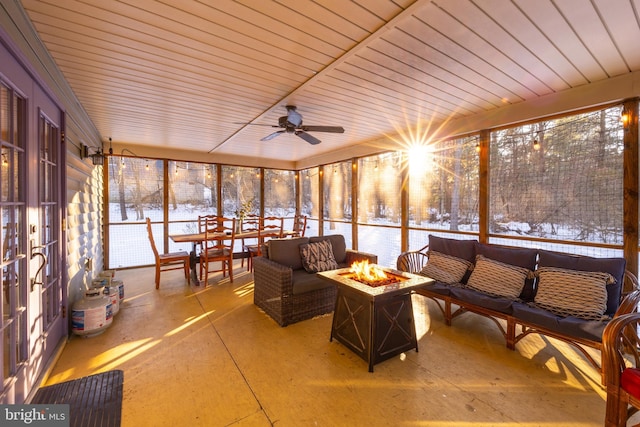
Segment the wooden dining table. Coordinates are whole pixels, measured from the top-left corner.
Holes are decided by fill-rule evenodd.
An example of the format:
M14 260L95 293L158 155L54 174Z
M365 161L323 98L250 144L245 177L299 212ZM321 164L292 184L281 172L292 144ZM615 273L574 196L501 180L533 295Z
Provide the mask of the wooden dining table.
M168 236L176 243L202 243L205 239L205 232L200 232L198 233L172 234ZM258 238L258 231L249 231L243 232L235 233L235 239L239 239ZM210 235L210 240L217 240L230 239L232 234L222 233L215 233ZM282 234L284 238L297 235L297 232L290 230L283 230Z
M193 283L199 284L199 281L197 271L198 258L197 249L197 245L205 240L205 232L199 232L197 233L171 234L168 236L174 243L192 243L192 250L190 253L190 264ZM234 239L245 239L258 238L258 231L236 232ZM209 240L224 240L232 238L230 233L215 233L209 235ZM297 232L290 230L283 230L282 235L284 237L289 237L296 236ZM244 252L234 252L234 259L239 259L247 256Z

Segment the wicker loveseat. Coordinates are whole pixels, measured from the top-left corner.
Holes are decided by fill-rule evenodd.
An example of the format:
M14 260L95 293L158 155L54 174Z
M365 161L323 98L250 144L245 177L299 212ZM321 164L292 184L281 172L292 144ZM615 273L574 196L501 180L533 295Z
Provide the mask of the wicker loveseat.
M326 241L330 241L334 259L339 269L348 266L355 261L367 260L371 263L377 262L377 256L370 254L346 249L346 243L343 235L330 235L326 236L304 237L270 240L263 256L254 258L254 303L275 320L280 326L284 326L330 312L334 310L337 292L336 287L328 282L317 277L315 272L309 272L304 268L300 247L304 245Z
M517 342L531 333L543 334L569 343L581 351L594 367L601 369L585 347L602 350L603 331L612 318L637 309L638 292L629 292L638 289L637 277L625 270L626 264L624 258L595 258L527 248L514 248L480 243L474 240L446 239L430 235L428 246L417 251L405 252L398 257L397 266L399 270L422 274L436 279L435 283L416 292L436 301L444 316L445 324L450 325L455 317L466 312L471 312L492 318L503 334L508 348L514 349Z

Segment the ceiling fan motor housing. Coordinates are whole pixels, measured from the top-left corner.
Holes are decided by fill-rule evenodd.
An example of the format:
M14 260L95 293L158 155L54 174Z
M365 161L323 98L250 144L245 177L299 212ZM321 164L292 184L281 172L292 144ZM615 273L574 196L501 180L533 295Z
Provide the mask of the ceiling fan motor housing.
M295 128L298 128L302 126L302 115L297 112L295 106L287 106L287 123Z
M283 116L279 118L279 127L284 128L286 132L291 134L295 133L296 127L293 123L289 122L288 117L289 116Z
M310 144L315 145L320 143L322 141L306 132L320 132L341 133L345 132L343 128L339 126L302 126L302 115L296 111L296 106L286 105L287 115L279 117L278 122L278 127L283 129L272 133L262 138L261 141L269 141L281 134L285 133L290 134L295 134Z

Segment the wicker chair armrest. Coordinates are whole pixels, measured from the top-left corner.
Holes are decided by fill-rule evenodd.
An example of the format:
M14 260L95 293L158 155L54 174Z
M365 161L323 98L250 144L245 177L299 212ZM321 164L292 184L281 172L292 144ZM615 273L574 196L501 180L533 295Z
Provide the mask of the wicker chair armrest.
M640 289L640 285L638 279L635 274L628 270L625 270L623 288L623 298L627 294L639 289Z
M377 263L378 257L374 254L347 249L346 254L346 258L345 262L350 266L353 262L362 261L367 261L372 264Z
M640 340L638 336L638 328L640 320L640 313L634 312L615 317L606 326L603 333L602 348L602 367L604 378L604 382L607 387L611 386L618 387L620 384L620 376L625 368L631 364L636 367L640 367Z
M625 294L623 294L622 300L616 312L613 317L617 317L634 312L637 312L640 305L640 288L633 291Z
M291 295L293 293L292 280L293 271L290 267L275 262L265 257L255 257L254 262L254 286L263 286L273 296Z
M400 254L397 259L396 266L397 270L412 273L416 273L420 272L428 260L428 244L422 248L412 251L406 251Z

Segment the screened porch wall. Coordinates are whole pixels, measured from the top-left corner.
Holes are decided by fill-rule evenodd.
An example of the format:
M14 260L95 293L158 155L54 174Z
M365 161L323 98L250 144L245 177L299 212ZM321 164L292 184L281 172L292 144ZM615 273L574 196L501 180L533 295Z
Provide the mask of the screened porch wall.
M290 225L297 210L309 217L306 235L343 234L349 247L378 255L380 264L393 267L398 254L407 249L418 249L428 244L429 235L462 239L479 239L483 230L489 243L538 248L601 257L623 256L624 133L620 106L489 131L490 149L486 158L488 172L484 178L480 172L482 160L480 134L410 146L403 150L348 160L298 171L178 162L167 162L171 197L165 205L151 201L164 184L159 173L147 183L131 170L124 197L139 197L139 201L127 200L123 205L129 209L143 205L146 213L158 222L156 241L166 241L169 250L190 249L188 245L179 246L171 242L163 232L176 233L193 231L198 214L222 212L237 217L241 211L263 215L283 216ZM125 254L120 262L110 264L111 268L132 267L146 263L126 254L127 243L118 248ZM114 232L124 224L111 222L110 244L115 244L119 238ZM487 214L481 214L483 184L487 189ZM144 215L137 215L129 222L143 230ZM110 185L110 205L113 210L114 189ZM136 158L141 167L150 161ZM166 162L155 161L156 168Z

